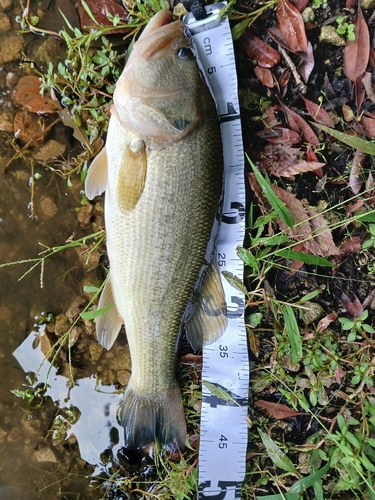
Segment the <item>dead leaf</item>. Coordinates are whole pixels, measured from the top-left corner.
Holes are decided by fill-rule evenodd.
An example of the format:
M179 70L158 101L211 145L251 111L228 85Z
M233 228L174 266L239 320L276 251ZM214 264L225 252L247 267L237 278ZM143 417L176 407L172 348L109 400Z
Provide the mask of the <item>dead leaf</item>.
M354 21L354 30L355 40L347 40L347 41L344 51L344 73L353 82L365 72L369 60L370 46L370 40L369 31L366 20L364 19L360 5L358 1L358 13Z
M308 413L302 412L298 412L294 410L283 404L273 402L264 400L258 400L254 402L254 405L270 417L277 419L282 419L289 418L301 415L305 415Z
M307 6L309 4L309 0L291 0L291 3L297 8L299 12L303 12L304 10Z
M349 185L351 189L354 194L358 194L360 192L363 185L363 168L366 158L367 154L357 150L354 155L352 165L350 170L349 179Z
M275 114L275 112L279 111L280 107L276 105L269 105L264 111L264 117L265 115L264 122L268 128L272 128L276 127L280 125L280 123L278 119Z
M332 128L335 126L332 116L319 105L313 102L301 95L301 96L305 103L307 109L311 117L317 122Z
M317 330L320 332L322 332L326 330L330 324L336 320L337 318L337 314L335 313L331 313L329 314L320 320L317 326Z
M285 68L285 69L282 73L279 79L279 84L280 88L288 87L287 86L288 84L292 75L292 72L290 68L288 67L289 68Z
M278 218L278 224L281 229L285 231L288 236L298 241L303 243L305 251L314 255L318 255L324 257L337 254L339 250L334 243L331 232L324 217L316 212L314 208L298 200L295 195L275 185L271 185L273 190L280 200L284 203L291 213L296 224L291 228L282 220Z
M14 133L15 137L23 143L26 144L28 143L36 137L40 136L43 131L44 127L44 122L41 116L33 113L29 113L26 111L20 111L15 115L14 122ZM36 142L36 144L41 145L43 142L43 137L38 137L40 138L34 141L34 146Z
M363 78L362 79L363 84L365 88L367 96L371 101L375 103L375 94L373 85L372 80L372 75L370 72L366 72Z
M256 133L257 136L269 141L274 144L277 144L289 146L300 143L301 142L301 138L299 134L293 130L281 127L270 129L266 129L262 131Z
M339 265L344 259L347 255L355 253L359 253L361 250L361 242L359 237L358 236L354 236L354 237L348 239L344 241L344 243L340 246L339 251L339 253L334 257L332 261L335 265Z
M31 75L22 77L18 82L13 97L14 103L20 106L27 111L35 113L43 113L47 114L56 112L62 109L58 101L53 100L50 96L40 94L40 81L38 77Z
M112 22L108 18L106 14L107 10L112 16L118 15L123 24L128 24L129 20L129 15L126 9L118 4L113 0L102 0L99 2L96 0L85 0L93 16L98 23L107 26L112 26ZM78 4L77 8L80 20L82 31L89 31L97 28L97 26L88 15L82 5ZM127 32L133 28L121 28L117 29L115 28L106 34L117 34Z
M259 66L266 68L270 68L279 63L280 61L280 54L273 48L268 44L262 40L251 33L246 31L242 36L239 41L241 47L249 58L256 60Z
M346 373L340 366L337 366L334 373L335 373L335 379L338 384L341 384L342 380Z
M325 164L317 162L308 162L300 158L302 154L299 149L279 144L267 144L262 155L257 159L256 163L262 171L277 177L288 177L310 171L313 171L324 166Z
M372 139L375 137L375 120L374 118L370 118L366 116L362 116L361 120L361 124L364 132L367 138Z
M313 48L312 44L308 40L307 49L307 53L300 53L300 62L297 68L298 71L305 83L307 83L310 75L314 67L315 63Z
M273 88L274 86L274 80L271 72L268 68L260 67L262 66L257 66L254 68L254 72L261 84L269 88Z
M319 146L320 142L316 134L304 119L281 102L281 105L284 112L288 124L290 128L296 132L300 133L305 138L306 142L310 143L314 145Z
M344 307L352 316L356 318L361 316L363 313L363 307L357 296L352 292L347 292L351 295L352 299L352 301L345 292L342 292L341 297L340 297Z
M352 95L354 98L356 106L357 113L357 117L358 116L362 107L366 93L365 88L362 81L362 76L359 76L354 83L352 91Z
M279 0L277 11L277 16L281 32L288 45L291 52L307 52L307 39L305 29L305 25L301 14L294 5L293 5L287 0Z

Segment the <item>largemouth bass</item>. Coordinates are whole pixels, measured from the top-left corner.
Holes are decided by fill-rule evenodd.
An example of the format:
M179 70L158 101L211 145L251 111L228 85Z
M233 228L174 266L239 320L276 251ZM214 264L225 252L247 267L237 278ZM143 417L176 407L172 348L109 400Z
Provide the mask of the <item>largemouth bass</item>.
M173 20L170 11L160 11L151 20L134 46L125 68L116 85L105 147L90 167L86 182L86 195L91 199L105 190L105 220L110 271L98 305L100 309L116 304L98 318L96 327L98 341L108 349L112 346L124 322L132 361L132 372L119 412L119 419L125 434L125 446L132 449L146 448L156 442L166 447L183 449L186 436L186 426L180 391L175 376L175 360L178 337L183 327L194 349L219 337L226 328L226 307L219 272L212 262L219 221L219 205L222 194L223 168L221 136L215 104L198 68L184 23Z

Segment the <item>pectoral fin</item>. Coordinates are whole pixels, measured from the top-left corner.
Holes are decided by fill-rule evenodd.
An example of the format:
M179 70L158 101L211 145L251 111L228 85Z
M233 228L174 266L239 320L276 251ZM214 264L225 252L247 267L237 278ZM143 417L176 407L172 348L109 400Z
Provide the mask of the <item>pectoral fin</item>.
M104 347L109 350L112 346L116 339L123 323L123 320L118 313L113 296L110 277L108 272L107 280L100 297L98 305L98 310L109 308L96 319L96 333L98 342Z
M107 158L105 146L95 158L91 164L90 168L89 168L85 183L85 192L88 199L92 199L96 196L101 194L105 191L107 183L108 173Z
M227 310L224 293L219 272L216 263L210 266L207 272L194 313L185 325L186 335L188 340L195 351L204 345L209 345L221 337L227 326Z
M123 213L133 210L142 194L145 184L147 169L147 157L145 143L140 139L138 140L134 140L125 150L122 157L119 175L119 180L117 190L119 207Z

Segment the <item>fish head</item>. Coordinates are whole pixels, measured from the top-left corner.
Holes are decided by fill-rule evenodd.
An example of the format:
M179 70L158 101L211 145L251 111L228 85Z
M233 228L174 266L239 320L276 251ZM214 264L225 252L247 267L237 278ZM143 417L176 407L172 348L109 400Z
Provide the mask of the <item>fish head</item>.
M134 46L124 70L117 83L114 95L115 112L122 126L127 127L141 136L163 144L180 140L194 128L198 125L201 115L200 103L202 86L205 85L197 65L192 44L188 36L186 26L180 21L173 21L172 15L170 11L163 10L158 12L151 20Z

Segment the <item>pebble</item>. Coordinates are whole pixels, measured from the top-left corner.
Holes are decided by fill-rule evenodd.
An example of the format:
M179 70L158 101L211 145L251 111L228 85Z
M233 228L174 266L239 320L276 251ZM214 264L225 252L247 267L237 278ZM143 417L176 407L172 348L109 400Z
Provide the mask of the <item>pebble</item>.
M58 211L58 209L52 198L48 197L46 197L40 200L40 207L42 211L43 215L48 216L46 217L51 217L55 216Z
M20 429L16 427L14 427L9 433L7 437L7 441L10 442L16 442L21 440L22 439L22 435Z
M12 26L11 22L9 18L6 14L2 13L0 13L0 32L4 32L9 31L11 30Z
M319 38L319 41L322 42L328 43L332 45L339 46L345 46L346 42L344 38L339 35L336 31L336 27L328 25L326 26L322 26Z
M13 35L4 35L0 37L0 64L20 60L26 45L26 40L22 36L11 34Z
M54 140L49 140L37 151L34 153L34 157L36 160L43 161L59 157L61 155L65 152L66 148L65 145Z
M1 114L0 115L0 131L7 132L13 132L13 115L10 113L3 113Z
M63 314L59 314L56 318L55 323L55 335L59 337L60 337L67 333L67 332L71 326L71 324L67 317Z
M303 309L302 313L303 319L305 324L308 325L318 320L324 314L324 310L322 306L315 302L306 301L308 302L304 302L303 306L307 308L308 309Z
M12 0L0 0L0 12L3 12L9 9L12 5Z
M45 446L40 446L37 451L34 452L34 459L38 462L44 462L57 463L57 459L55 455L51 449L49 447Z
M363 9L370 9L375 7L375 0L361 0L361 5Z

